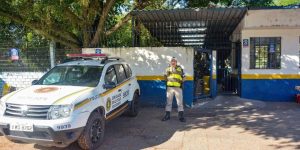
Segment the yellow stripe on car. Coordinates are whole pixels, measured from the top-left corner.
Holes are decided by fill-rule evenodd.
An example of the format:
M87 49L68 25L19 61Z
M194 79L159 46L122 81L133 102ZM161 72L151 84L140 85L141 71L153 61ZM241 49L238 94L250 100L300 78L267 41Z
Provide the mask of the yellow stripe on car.
M80 108L86 104L87 104L92 101L90 100L92 99L87 99L85 100L80 102L75 105L74 110L76 110Z
M125 109L127 106L128 108L128 104L126 104L111 114L107 116L106 120L108 120L114 117L119 113Z
M62 102L64 100L70 97L75 95L75 94L79 95L90 90L93 90L95 88L89 88L91 87L87 88L86 88L82 90L72 93L61 98L54 102L54 104L58 104Z
M103 97L113 92L124 85L124 84L128 83L131 79L130 79L126 81L117 86L113 89L107 91L99 95L99 96ZM75 110L76 110L89 103L90 101L91 103L91 99L87 99L83 101L76 104L75 105L74 111Z

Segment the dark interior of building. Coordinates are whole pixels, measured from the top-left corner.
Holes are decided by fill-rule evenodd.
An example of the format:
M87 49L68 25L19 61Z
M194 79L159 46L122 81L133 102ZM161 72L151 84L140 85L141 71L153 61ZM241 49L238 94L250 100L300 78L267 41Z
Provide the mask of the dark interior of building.
M156 10L146 11L148 10L136 11L133 14L133 30L132 28L133 36L133 46L139 46L139 35L141 34L140 27L137 25L141 24L149 31L151 35L165 47L193 47L195 50L194 63L195 97L203 97L210 96L211 92L211 87L212 73L211 75L212 67L212 51L217 51L217 59L216 63L217 73L217 82L218 92L221 93L238 94L238 71L233 72L232 70L238 67L237 63L231 64L232 60L236 61L238 59L230 57L233 50L236 54L240 54L236 51L241 49L235 47L240 43L233 43L230 39L230 37L246 13L248 8L204 8L202 9L189 9L167 10Z

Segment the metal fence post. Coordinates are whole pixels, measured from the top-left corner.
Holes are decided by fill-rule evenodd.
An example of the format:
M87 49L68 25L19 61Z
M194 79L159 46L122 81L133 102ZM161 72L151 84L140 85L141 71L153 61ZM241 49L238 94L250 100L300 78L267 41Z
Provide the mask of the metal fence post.
M50 54L50 63L52 69L55 65L55 52L56 48L55 45L55 41L52 40L50 43L50 50L49 48Z

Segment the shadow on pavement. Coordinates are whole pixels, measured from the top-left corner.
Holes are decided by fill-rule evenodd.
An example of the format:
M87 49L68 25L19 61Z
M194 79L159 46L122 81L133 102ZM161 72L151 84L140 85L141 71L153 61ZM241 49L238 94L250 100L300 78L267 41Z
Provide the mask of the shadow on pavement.
M295 103L273 102L266 103L258 101L237 100L231 97L222 97L221 101L217 99L203 104L203 105L200 104L193 109L187 109L186 111L187 123L178 122L177 115L174 110L170 121L164 122L160 121L160 120L164 113L162 108L143 108L137 118L120 117L110 122L106 126L106 131L104 143L102 145L99 149L103 150L110 149L124 149L137 150L156 146L166 142L172 138L176 132L181 131L187 132L196 129L208 129L213 127L216 128L216 132L233 127L237 127L243 129L243 132L248 132L255 136L266 139L272 139L278 143L268 145L270 148L279 149L287 148L292 149L300 149L300 145L295 145L296 142L300 142L300 106ZM79 149L77 144L74 144L64 149L73 150ZM37 146L34 148L43 149L58 149L56 148L48 148ZM285 139L284 143L279 141ZM238 135L243 133L237 133Z
M281 141L285 138L285 141L278 144L270 145L269 146L275 149L281 149L285 148L294 149L300 149L300 145L295 145L296 142L300 142L300 105L292 102L266 102L251 100L242 99L238 97L226 96L219 96L214 101L209 102L205 105L200 106L197 110L193 109L190 113L196 119L200 119L200 120L191 122L186 128L186 130L189 130L197 128L206 128L215 127L219 130L227 129L233 127L238 127L244 129L245 131L265 139L273 139L273 141ZM203 118L198 118L197 116L200 112L213 113L215 114L215 117Z

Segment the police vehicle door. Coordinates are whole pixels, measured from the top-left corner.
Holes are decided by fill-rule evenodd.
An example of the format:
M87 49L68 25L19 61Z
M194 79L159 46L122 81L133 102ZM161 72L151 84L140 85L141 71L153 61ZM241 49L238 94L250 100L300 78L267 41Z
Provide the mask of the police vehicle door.
M106 109L107 113L113 110L119 106L118 102L121 102L120 98L121 96L121 91L119 91L116 87L111 89L105 89L108 90L112 90L112 92L108 92L108 93L106 96L105 94L103 98L106 102ZM113 65L109 67L108 68L105 74L104 80L104 84L112 84L118 85L117 77L115 69Z
M123 64L123 66L125 69L127 79L125 80L128 80L128 85L125 85L128 87L128 91L125 95L123 92L123 96L126 96L127 94L127 97L125 97L125 101L128 100L128 101L132 100L133 95L135 91L134 87L133 83L134 85L134 80L132 80L133 76L132 78L132 71L129 65L127 64Z
M116 66L115 64L116 74L117 72L118 81L119 85L121 85L119 88L120 91L121 89L122 98L122 102L121 102L122 104L128 101L129 99L129 91L130 87L127 85L129 85L129 81L126 79L128 79L126 75L125 69L122 64L117 64Z

